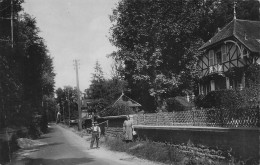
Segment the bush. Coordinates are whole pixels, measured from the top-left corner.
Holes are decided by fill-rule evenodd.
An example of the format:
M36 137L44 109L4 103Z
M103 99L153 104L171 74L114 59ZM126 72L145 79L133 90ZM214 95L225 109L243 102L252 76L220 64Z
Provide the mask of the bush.
M237 90L226 90L212 91L205 95L206 96L200 95L195 99L195 103L197 107L208 108L214 108L233 109L237 109L242 108L249 107L254 104L255 106L259 100L257 99L259 96L259 88L257 87L249 87L251 88L246 88L241 91Z
M42 133L41 128L42 116L40 115L35 115L31 118L31 122L29 128L29 132L28 132L30 137L33 139L39 138Z
M177 111L187 111L192 109L193 105L192 103L188 102L186 98L184 97L176 96L178 97L170 98L166 99L167 106L167 110L168 112Z

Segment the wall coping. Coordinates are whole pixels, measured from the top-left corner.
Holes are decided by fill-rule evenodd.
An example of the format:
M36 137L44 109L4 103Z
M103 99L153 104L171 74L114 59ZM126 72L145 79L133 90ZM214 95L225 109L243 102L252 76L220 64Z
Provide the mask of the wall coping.
M242 127L234 127L230 128L224 127L215 127L197 126L157 126L139 125L133 125L134 128L143 129L151 129L172 130L178 130L195 131L199 131L216 132L223 132L238 131L258 131L260 134L260 128L256 128Z
M129 115L122 115L118 116L110 116L100 117L97 119L117 119L121 118L122 119L127 119L125 118Z

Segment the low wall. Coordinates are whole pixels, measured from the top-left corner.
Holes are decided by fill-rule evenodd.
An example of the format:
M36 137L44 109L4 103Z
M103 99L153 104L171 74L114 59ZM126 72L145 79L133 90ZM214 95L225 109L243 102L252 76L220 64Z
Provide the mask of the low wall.
M190 142L196 146L202 145L211 148L216 149L220 149L224 151L230 150L232 149L231 153L236 157L240 157L243 159L255 158L259 159L259 151L260 129L252 128L236 128L206 127L184 126L155 126L137 125L133 127L137 133L139 138L145 140L149 140L159 142L165 142L173 144L186 144Z
M178 145L184 144L185 146L188 142L198 146L205 146L211 149L219 149L225 151L231 150L232 155L236 157L240 157L244 160L245 159L255 158L259 159L260 152L259 151L260 136L260 131L259 127L256 127L259 120L252 120L249 122L253 125L243 125L246 126L254 126L252 127L239 127L241 122L234 121L229 124L231 125L224 125L227 127L217 127L217 123L210 124L205 116L206 115L198 115L199 114L205 114L205 111L197 113L197 117L200 116L206 120L200 120L193 119L194 115L190 115L195 112L188 112L177 113L169 113L151 114L131 115L130 117L133 122L135 130L139 138L145 140L149 140L159 142L165 142ZM97 119L99 123L104 123L100 125L103 134L110 136L121 136L123 131L123 123L126 119L126 116L110 116ZM198 127L197 125L193 123L197 123ZM144 123L145 125L141 124Z

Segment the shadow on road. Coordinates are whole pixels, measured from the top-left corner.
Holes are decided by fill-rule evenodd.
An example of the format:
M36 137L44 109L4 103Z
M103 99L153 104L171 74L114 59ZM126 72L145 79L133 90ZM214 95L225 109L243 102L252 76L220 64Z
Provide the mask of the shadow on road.
M82 164L89 163L94 161L94 159L90 158L72 158L56 159L41 159L43 158L35 159L28 158L24 159L18 162L20 163L22 163L24 165L71 165ZM14 162L9 165L15 165L17 162Z

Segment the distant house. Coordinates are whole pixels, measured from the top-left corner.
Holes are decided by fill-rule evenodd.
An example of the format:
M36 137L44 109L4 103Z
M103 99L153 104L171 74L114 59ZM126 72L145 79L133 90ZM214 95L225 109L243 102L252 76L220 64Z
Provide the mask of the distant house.
M238 88L243 88L247 85L245 84L246 76L242 69L241 72L241 76L235 79L232 77L225 74L233 68L240 68L251 65L256 63L260 64L260 21L241 20L235 18L223 28L220 30L209 40L199 49L201 50L205 50L205 53L199 60L197 68L200 74L199 90L199 94L206 94L211 91L223 89Z
M132 99L127 96L122 92L122 93L118 99L112 104L112 107L119 105L123 105L122 104L126 105L132 109L133 111L138 112L140 109L142 105Z

